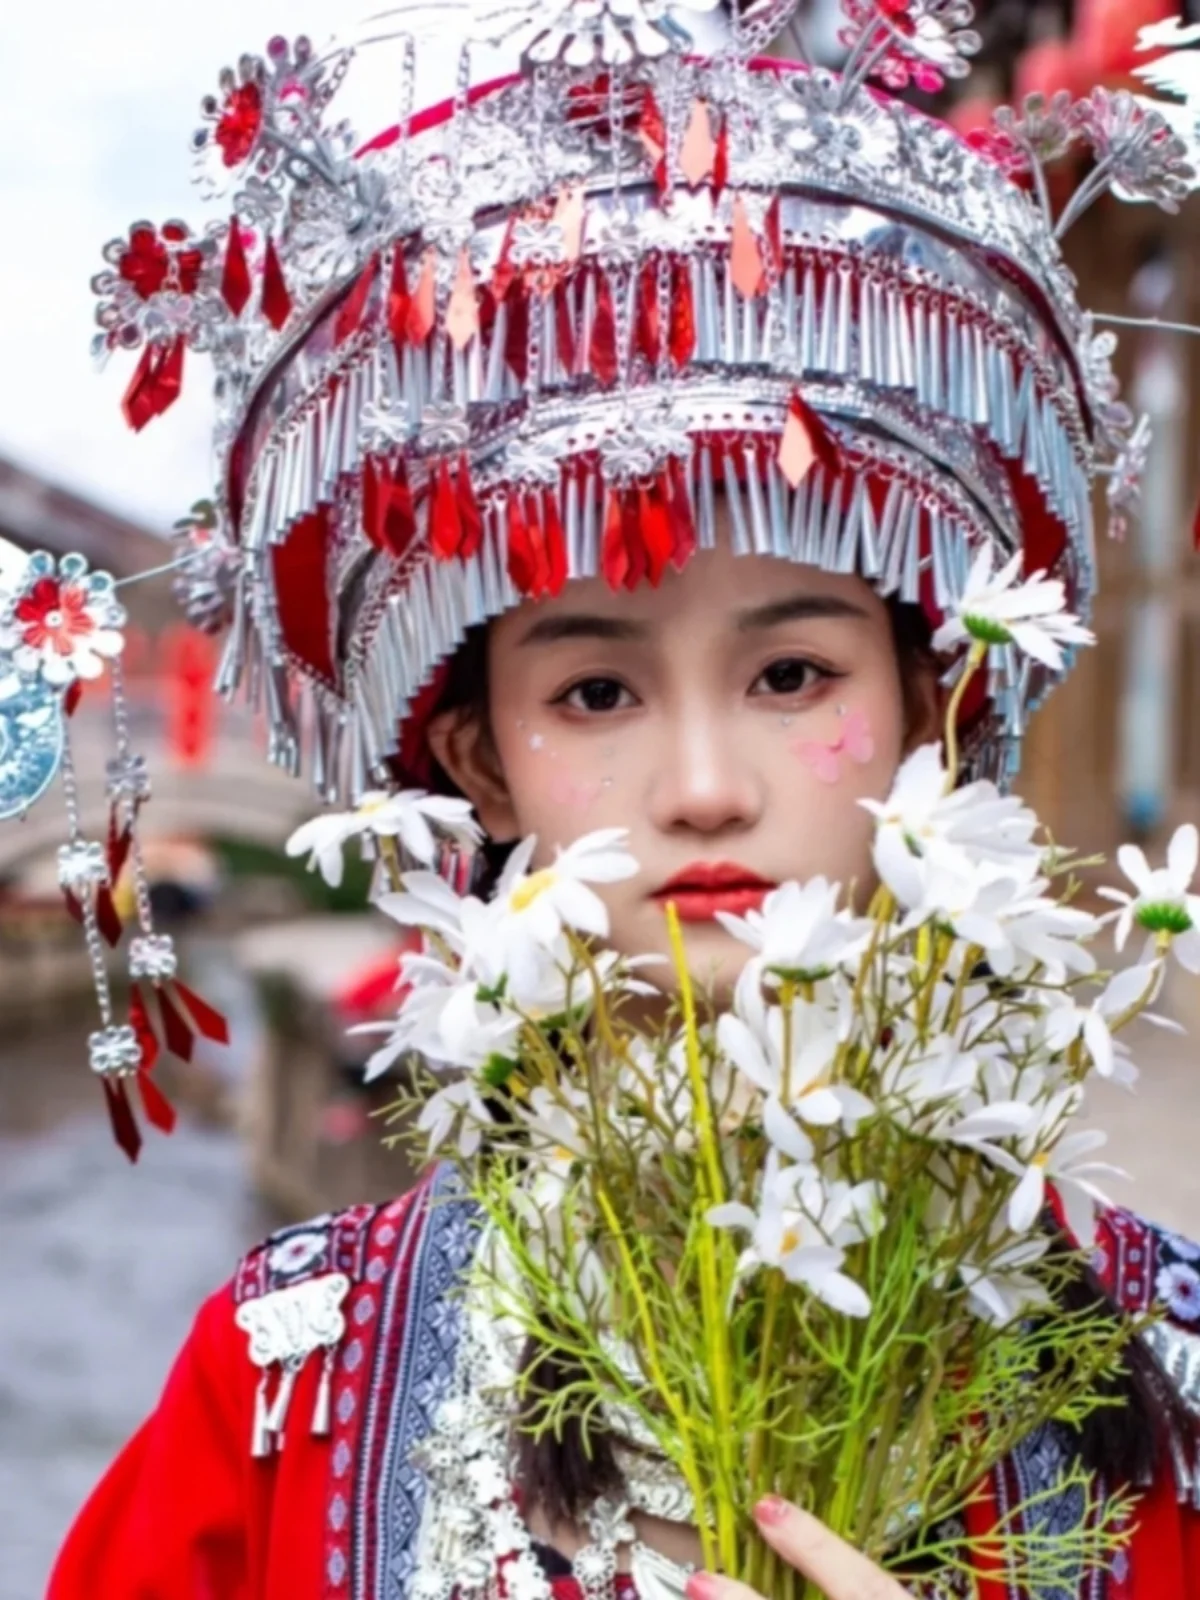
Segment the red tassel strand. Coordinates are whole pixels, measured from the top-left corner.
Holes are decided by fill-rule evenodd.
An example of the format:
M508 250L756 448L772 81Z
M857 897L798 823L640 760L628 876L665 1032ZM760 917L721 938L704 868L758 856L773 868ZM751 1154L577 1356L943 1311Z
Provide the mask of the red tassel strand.
M436 468L430 508L429 546L435 557L442 560L451 560L460 553L463 539L463 532L458 502L451 479L448 462L444 457Z
M276 331L282 330L288 319L293 302L284 277L274 240L268 235L265 252L260 305L263 315Z
M132 1164L136 1162L143 1143L129 1100L126 1080L122 1078L114 1080L104 1076L102 1083L114 1139Z
M596 272L596 293L595 310L589 344L589 367L592 374L604 384L613 384L618 374L618 358L612 289L607 273L600 267Z
M336 344L340 344L357 332L362 322L368 301L379 267L379 258L376 254L367 263L341 306L335 323L334 338Z
M181 393L184 356L184 338L178 335L169 345L147 344L122 401L122 411L126 421L133 431L139 431L151 420L169 409Z
M250 270L246 255L241 226L235 215L230 222L220 287L221 295L235 318L240 316L251 298L252 286Z
M455 477L456 496L461 532L460 556L464 559L469 559L478 553L482 540L483 525L481 513L471 480L468 457L465 451L460 454Z
M399 356L408 340L408 325L411 308L411 298L409 292L405 259L402 250L396 248L393 257L387 304L387 327Z

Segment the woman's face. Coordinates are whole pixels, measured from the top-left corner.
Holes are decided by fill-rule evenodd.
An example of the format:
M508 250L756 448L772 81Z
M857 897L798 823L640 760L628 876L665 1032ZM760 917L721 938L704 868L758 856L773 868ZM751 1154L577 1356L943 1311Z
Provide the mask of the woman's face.
M536 865L549 863L556 848L600 827L625 827L640 869L636 877L598 888L611 912L611 945L624 954L668 951L664 907L671 897L679 907L691 972L697 981L727 992L748 953L712 916L717 908L743 913L779 881L824 876L870 888L872 819L857 801L885 796L906 748L935 735L936 691L932 676L904 694L888 610L861 579L765 556L734 556L727 543L696 553L682 572L668 571L659 587L616 593L601 579L572 581L557 598L525 603L494 621L489 630L490 731L467 726L449 712L430 729L435 753L475 805L483 826L496 841L537 834ZM905 705L925 707L913 728Z

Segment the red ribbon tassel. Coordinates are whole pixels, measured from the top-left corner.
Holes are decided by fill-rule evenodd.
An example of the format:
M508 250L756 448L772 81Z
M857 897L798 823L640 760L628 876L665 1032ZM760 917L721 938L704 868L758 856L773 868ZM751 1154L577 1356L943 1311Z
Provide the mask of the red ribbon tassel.
M157 986L156 991L165 1042L168 1050L179 1059L190 1062L193 1054L194 1037L188 1022L176 1008L164 986Z
M292 298L286 284L274 240L268 236L265 252L260 305L264 316L276 331L282 330L288 319L292 308Z
M344 301L337 315L334 332L335 343L340 344L358 331L364 316L369 296L379 269L379 258L376 254L367 263Z
M467 455L465 451L460 454L455 477L455 486L461 533L460 555L466 560L477 554L482 541L482 517L471 479Z
M667 183L666 150L667 138L664 118L652 92L646 89L638 122L638 133L647 152L654 164L653 174L656 185L661 192L665 190Z
M531 542L530 531L521 504L521 495L514 491L509 498L507 508L507 569L509 577L519 592L527 596L534 592L537 565L536 556Z
M106 1104L115 1141L132 1163L136 1163L142 1144L142 1139L129 1101L126 1080L122 1078L111 1079L105 1075L102 1080Z
M541 507L541 519L546 571L546 587L549 594L554 597L561 592L567 580L567 564L566 543L559 513L557 491L551 487L543 492Z
M183 1004L196 1028L205 1039L220 1045L227 1045L229 1041L229 1029L225 1017L177 978L172 982L176 998Z
M159 1058L160 1046L151 1024L148 1009L140 989L136 985L131 989L128 1022L138 1039L141 1052L139 1071L143 1073L152 1072Z
M646 576L652 587L658 587L672 553L672 536L666 507L658 489L641 486L638 491L638 531L646 566Z
M687 258L679 257L672 262L671 277L671 301L669 343L670 358L677 370L685 366L694 356L697 335L691 270Z
M442 560L451 560L460 552L463 536L461 518L447 460L443 458L436 469L430 509L429 546L435 557Z
M122 924L120 916L116 908L111 885L104 884L97 891L95 901L96 920L100 932L110 946L114 948L119 944L122 933Z
M713 202L718 201L728 183L729 171L728 132L728 117L722 113L719 131L717 137L713 164L710 179Z
M651 367L657 367L660 354L660 333L658 309L658 259L652 256L642 263L638 276L635 312L634 333L635 347Z
M142 1071L137 1074L138 1087L146 1117L152 1126L165 1134L172 1133L178 1119L174 1108L153 1079L147 1072Z
M251 298L252 288L251 276L244 245L241 226L235 215L230 222L220 288L222 297L235 317L239 317Z
M595 309L589 345L589 366L593 375L606 385L614 382L618 373L618 358L612 290L607 273L601 268L596 271L596 294Z
M184 339L178 335L169 345L147 345L122 400L122 411L127 423L135 432L141 430L153 418L164 413L175 401L181 392L184 354Z
M697 538L683 461L678 457L671 457L661 479L672 538L671 564L680 571L696 549Z
M365 537L376 550L385 551L384 522L386 511L386 490L382 481L387 469L385 465L368 456L362 468L362 526Z
M408 323L411 307L411 299L408 287L407 270L403 251L398 248L394 251L387 303L387 320L388 328L398 355L401 353L408 339Z
M383 524L383 536L386 547L398 561L406 554L416 534L416 518L405 464L402 457L395 460L386 489L386 511Z
M528 369L528 354L529 302L526 286L520 277L514 277L509 283L504 299L507 320L505 328L504 355L505 363L519 383L524 384Z
M554 291L554 304L557 350L559 363L566 375L575 377L577 356L575 329L567 285L565 281L558 283Z

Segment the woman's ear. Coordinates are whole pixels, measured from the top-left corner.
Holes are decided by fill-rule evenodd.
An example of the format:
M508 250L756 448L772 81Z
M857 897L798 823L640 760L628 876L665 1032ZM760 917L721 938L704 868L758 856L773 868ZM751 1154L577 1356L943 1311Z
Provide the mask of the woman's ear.
M466 714L459 708L436 714L428 725L427 738L435 759L471 804L486 834L498 844L516 840L520 831L508 786L489 729L480 718Z
M921 661L917 670L912 673L905 685L906 721L905 754L910 753L922 745L939 741L944 733L944 700L936 662L931 657Z

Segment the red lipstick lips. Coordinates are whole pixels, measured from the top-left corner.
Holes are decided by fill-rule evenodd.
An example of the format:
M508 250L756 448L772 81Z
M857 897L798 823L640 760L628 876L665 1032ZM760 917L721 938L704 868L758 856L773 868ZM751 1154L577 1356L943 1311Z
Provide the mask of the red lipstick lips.
M660 904L675 903L681 922L700 922L713 920L718 911L739 915L760 907L766 895L778 885L735 863L699 861L688 865L653 892L652 898Z

